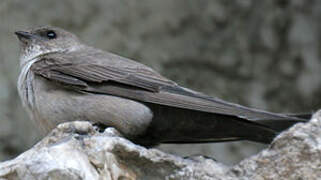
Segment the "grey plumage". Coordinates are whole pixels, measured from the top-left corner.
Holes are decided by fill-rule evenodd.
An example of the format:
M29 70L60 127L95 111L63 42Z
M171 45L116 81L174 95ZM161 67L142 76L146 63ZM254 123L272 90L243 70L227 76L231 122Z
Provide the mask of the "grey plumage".
M290 116L258 110L231 103L196 92L180 86L157 73L152 69L144 65L129 59L87 46L81 43L76 36L59 28L49 27L41 27L25 32L21 31L16 32L21 42L21 67L22 71L19 78L18 89L23 102L29 113L47 132L61 122L77 120L88 120L106 126L114 126L128 138L138 143L149 146L161 143L183 143L214 142L238 140L249 140L266 143L270 142L276 134L295 123L307 121L302 117Z

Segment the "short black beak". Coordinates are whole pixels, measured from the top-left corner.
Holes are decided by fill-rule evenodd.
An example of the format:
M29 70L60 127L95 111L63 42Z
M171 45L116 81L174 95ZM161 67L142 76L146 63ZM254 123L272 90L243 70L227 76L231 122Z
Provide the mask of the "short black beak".
M33 35L31 33L23 31L16 31L15 33L20 40L23 39L31 39L31 38Z

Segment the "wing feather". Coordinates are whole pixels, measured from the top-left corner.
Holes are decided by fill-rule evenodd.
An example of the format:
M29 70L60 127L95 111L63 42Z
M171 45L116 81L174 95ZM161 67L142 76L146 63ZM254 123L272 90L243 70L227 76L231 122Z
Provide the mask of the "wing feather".
M35 62L30 69L36 74L44 77L51 81L55 81L70 86L75 86L74 90L78 90L94 93L108 94L132 99L148 103L152 103L169 106L188 109L208 112L235 116L250 120L265 119L280 119L289 117L283 115L254 109L231 103L215 98L210 97L179 86L175 83L163 77L154 71L144 66L136 67L133 68L120 66L100 64L86 60L84 56L75 57L75 55L71 56L64 54L53 53L41 56L39 61ZM108 59L103 60L108 62Z

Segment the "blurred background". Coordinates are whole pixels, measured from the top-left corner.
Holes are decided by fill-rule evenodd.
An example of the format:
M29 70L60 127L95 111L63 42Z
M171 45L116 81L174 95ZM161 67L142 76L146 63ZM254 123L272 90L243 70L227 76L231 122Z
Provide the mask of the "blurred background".
M41 138L36 129L22 108L16 89L16 83L19 71L18 41L12 32L35 26L44 25L51 25L58 26L75 33L87 44L131 58L150 66L181 85L233 102L248 106L276 112L312 112L321 107L321 1L313 0L304 1L300 0L204 0L200 1L190 0L79 0L58 0L54 1L34 0L0 0L0 161L12 158L31 147ZM228 143L191 145L163 145L158 148L171 153L184 156L201 154L212 157L226 164L232 164L255 153L266 146L247 142Z

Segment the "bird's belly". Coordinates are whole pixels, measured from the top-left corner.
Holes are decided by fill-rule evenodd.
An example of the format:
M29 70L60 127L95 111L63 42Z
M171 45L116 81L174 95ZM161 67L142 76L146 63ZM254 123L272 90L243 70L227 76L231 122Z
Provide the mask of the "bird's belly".
M153 117L153 113L148 107L141 103L131 100L119 97L98 94L80 93L63 89L48 88L48 86L44 89L39 86L33 90L35 90L35 101L37 112L36 119L47 132L59 124L63 122L80 120L81 121L90 121L96 123L101 123L107 126L114 127L126 136L132 137L143 133L150 123Z

